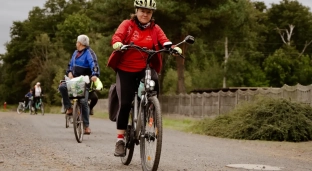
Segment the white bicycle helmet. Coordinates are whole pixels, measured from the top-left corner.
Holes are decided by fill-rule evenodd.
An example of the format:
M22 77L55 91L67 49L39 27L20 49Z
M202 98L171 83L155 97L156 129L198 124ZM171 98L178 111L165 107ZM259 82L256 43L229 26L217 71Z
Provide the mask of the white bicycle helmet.
M135 0L134 3L134 7L137 8L145 8L153 10L156 10L156 1L154 0Z

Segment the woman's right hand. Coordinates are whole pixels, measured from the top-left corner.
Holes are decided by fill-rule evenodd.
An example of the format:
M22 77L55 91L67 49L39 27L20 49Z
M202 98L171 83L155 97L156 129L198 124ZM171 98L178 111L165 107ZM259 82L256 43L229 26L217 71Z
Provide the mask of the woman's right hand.
M72 79L73 77L72 73L70 71L68 74L69 79Z

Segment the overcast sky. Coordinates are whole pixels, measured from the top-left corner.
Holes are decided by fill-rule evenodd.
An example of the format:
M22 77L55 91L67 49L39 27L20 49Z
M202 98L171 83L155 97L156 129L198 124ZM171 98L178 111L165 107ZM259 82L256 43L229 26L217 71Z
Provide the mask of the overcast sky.
M0 25L0 54L2 54L6 52L6 50L4 44L9 41L10 41L10 28L12 25L13 21L22 21L28 18L28 12L35 6L37 6L42 7L47 0L0 0L0 18L1 16ZM312 9L312 0L298 0L299 2L305 6L311 7L309 8ZM268 6L272 3L278 4L281 0L256 0L265 2Z

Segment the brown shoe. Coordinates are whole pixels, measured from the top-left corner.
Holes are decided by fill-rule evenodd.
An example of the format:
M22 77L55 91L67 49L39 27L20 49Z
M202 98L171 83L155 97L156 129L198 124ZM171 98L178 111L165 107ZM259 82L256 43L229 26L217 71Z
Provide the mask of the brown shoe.
M84 130L84 134L90 135L89 134L91 133L91 129L88 127L87 126Z
M126 155L125 152L125 142L123 140L119 140L119 142L118 140L115 146L115 151L114 156L119 157L124 157Z
M70 108L66 110L66 114L72 114L73 110L73 108Z

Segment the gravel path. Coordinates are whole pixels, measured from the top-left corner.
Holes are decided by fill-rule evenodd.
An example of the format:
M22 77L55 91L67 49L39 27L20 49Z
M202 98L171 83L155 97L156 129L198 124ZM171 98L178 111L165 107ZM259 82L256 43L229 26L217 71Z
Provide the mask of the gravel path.
M43 170L52 171L82 171L86 170L91 171L103 170L108 171L122 171L126 170L135 171L141 170L139 151L139 146L136 146L135 153L132 162L128 167L121 164L120 159L113 156L115 141L116 141L115 128L115 123L108 120L93 118L90 119L91 135L85 135L82 143L77 143L74 136L72 125L66 129L64 115L48 114L44 115L45 116L24 114L19 115L15 112L0 113L0 171L7 171ZM158 170L171 171L228 171L245 170L226 167L230 164L259 164L279 167L285 171L308 171L312 170L312 142L296 143L259 141L250 141L226 139L190 134L172 130L164 129L163 148L159 168Z

